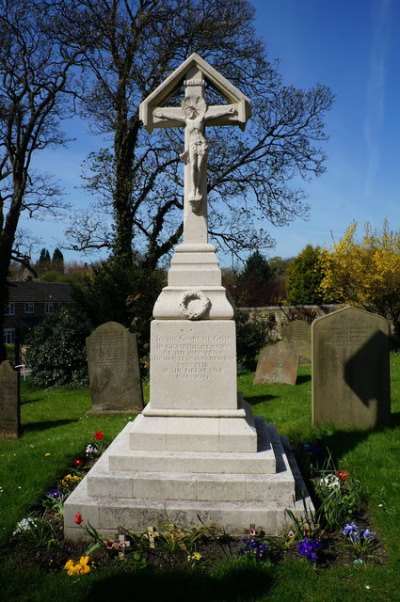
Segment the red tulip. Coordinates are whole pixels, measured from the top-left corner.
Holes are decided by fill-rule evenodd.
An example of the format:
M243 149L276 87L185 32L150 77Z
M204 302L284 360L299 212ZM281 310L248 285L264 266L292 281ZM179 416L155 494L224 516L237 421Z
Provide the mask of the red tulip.
M75 524L79 525L83 522L83 518L80 512L79 512L74 515L74 520Z

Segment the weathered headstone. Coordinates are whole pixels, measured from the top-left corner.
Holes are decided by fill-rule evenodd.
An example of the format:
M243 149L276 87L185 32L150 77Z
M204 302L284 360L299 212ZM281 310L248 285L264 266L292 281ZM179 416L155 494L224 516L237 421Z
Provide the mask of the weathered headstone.
M263 348L260 352L253 384L271 384L275 383L282 384L296 384L299 361L299 355L293 350L288 342L282 340L275 344L269 345Z
M379 426L388 426L390 419L390 379L389 356L389 325L385 318L360 309L347 307L317 319L312 325L312 423L317 425L327 423L343 426L352 426L363 429L367 429Z
M181 157L184 163L184 196L183 241L174 251L166 285L154 305L150 349L150 401L133 422L128 424L66 501L64 509L64 532L67 537L78 538L83 536L72 518L80 511L92 526L108 536L120 526L142 533L158 521L161 513L166 513L170 521L189 528L206 522L235 533L244 533L254 521L267 534L278 534L285 524L287 507L301 516L303 508L295 478L278 434L272 426L253 416L251 408L238 394L236 387L236 333L233 308L221 283L221 273L214 245L208 244L207 195L207 126L237 125L243 128L250 114L250 100L197 54L193 54L164 81L140 106L140 117L148 130L158 127L182 127L185 131L185 143ZM221 105L206 104L210 87L224 100ZM179 93L184 95L180 106L173 106Z
M299 356L299 360L300 364L311 364L311 327L309 323L303 320L295 320L285 324L282 328L282 339L288 341L293 349Z
M19 375L7 359L0 364L0 439L9 439L18 438L20 431L20 414L19 391Z
M120 324L115 322L109 322L97 327L86 340L89 378L90 390L93 404L92 413L127 412L140 412L143 408L143 402L139 362L136 335Z

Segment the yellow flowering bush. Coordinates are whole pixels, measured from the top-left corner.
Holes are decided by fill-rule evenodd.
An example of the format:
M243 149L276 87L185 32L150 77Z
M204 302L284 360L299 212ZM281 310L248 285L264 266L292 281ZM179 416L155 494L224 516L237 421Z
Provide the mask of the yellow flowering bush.
M89 564L90 560L90 557L86 555L87 556L82 556L78 562L74 562L72 559L68 560L64 566L64 568L69 576L82 575L87 574L92 570Z
M325 300L345 303L373 311L393 321L394 325L398 325L400 316L400 233L389 230L389 224L386 220L380 232L371 228L369 224L365 225L363 237L357 237L357 223L355 222L347 229L342 239L333 245L331 250L324 251L321 258L322 268L324 275L321 286Z

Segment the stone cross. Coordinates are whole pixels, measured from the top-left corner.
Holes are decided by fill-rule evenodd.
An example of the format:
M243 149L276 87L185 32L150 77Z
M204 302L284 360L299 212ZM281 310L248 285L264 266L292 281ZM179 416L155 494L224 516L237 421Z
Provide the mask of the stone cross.
M208 145L205 130L205 125L235 125L241 123L237 118L239 112L237 103L207 106L204 90L206 81L201 70L197 67L193 67L186 75L183 83L185 91L185 95L180 107L154 107L152 127L185 127L185 141L184 152L179 156L185 165L184 172L184 243L194 244L199 243L207 243L208 235L207 212L207 165Z

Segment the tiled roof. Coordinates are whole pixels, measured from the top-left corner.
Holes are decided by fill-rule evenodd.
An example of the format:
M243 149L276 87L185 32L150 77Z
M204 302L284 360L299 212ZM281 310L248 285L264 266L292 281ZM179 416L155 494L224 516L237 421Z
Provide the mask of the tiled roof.
M16 303L21 302L31 302L35 303L52 302L73 303L74 301L72 297L72 289L69 283L53 283L26 281L24 282L9 282L8 289L8 301Z

